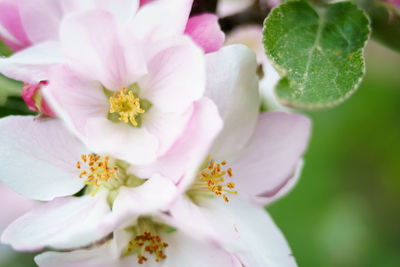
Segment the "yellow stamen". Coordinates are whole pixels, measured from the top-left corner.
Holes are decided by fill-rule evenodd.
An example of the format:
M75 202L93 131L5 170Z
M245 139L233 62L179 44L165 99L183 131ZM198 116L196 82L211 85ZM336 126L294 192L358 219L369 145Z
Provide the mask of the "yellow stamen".
M102 158L98 155L90 154L87 155L83 154L81 156L81 160L89 166L89 170L82 170L79 174L79 178L82 178L86 176L85 184L90 185L96 186L95 192L92 192L92 197L96 194L102 184L106 182L110 179L115 177L118 167L115 166L111 168L108 166L109 156L105 156L101 162L97 162ZM77 169L81 169L81 162L77 160Z
M126 253L129 254L137 252L138 262L139 264L143 264L148 259L142 255L146 253L154 254L156 258L155 261L158 262L162 259L166 258L164 251L168 246L168 244L162 241L159 235L154 235L147 231L140 235L136 235L129 243L126 249Z
M229 199L226 194L237 194L237 191L231 190L235 188L235 183L231 182L225 183L225 176L227 173L230 178L233 175L231 167L226 170L227 171L222 170L222 166L224 166L228 163L225 161L220 162L222 163L218 163L211 161L204 169L200 171L200 175L198 176L200 181L199 187L201 188L205 185L209 191L213 192L216 196L220 196L227 202L229 202ZM208 156L207 161L210 160Z
M127 124L129 120L134 126L137 126L136 116L145 112L140 106L140 99L134 96L132 90L125 94L127 89L123 88L120 93L114 93L114 96L109 98L110 106L110 114L115 112L120 115L119 120L123 121Z

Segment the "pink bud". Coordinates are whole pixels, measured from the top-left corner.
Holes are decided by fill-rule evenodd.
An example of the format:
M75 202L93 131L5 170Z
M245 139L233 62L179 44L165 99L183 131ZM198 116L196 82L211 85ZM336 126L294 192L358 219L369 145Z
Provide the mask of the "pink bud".
M56 117L56 116L42 96L40 92L41 87L47 85L49 81L42 81L36 84L29 84L25 83L23 87L22 93L22 97L25 102L30 110L36 111L52 117Z

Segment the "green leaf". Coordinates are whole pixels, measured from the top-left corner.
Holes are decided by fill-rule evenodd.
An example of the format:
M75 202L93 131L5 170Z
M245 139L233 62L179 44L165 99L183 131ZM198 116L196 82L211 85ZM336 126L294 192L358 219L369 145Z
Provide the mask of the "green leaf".
M9 96L21 96L22 88L23 84L14 80L8 78L0 74L0 105L3 105Z
M310 109L320 109L335 106L349 97L355 90L361 81L365 71L363 51L370 33L369 20L363 11L354 4L349 2L337 2L317 10L305 1L289 1L272 10L270 14L264 23L263 40L266 53L282 77L276 87L276 94L280 102L285 105L297 108Z

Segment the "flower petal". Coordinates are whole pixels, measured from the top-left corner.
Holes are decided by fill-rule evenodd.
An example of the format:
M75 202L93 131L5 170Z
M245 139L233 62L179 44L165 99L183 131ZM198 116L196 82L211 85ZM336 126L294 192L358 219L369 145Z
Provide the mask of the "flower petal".
M41 119L30 116L10 116L0 120L0 139L2 151L0 154L0 160L7 168L0 168L0 179L14 191L26 197L38 200L50 200L56 197L70 195L75 193L81 189L84 185L83 181L78 178L79 171L76 168L76 163L82 153L86 153L86 149L82 145L64 126L58 119Z
M168 179L156 174L145 182L142 186L130 188L126 187L120 188L119 193L113 204L112 212L102 223L101 228L107 233L111 232L121 225L121 224L136 220L138 216L150 215L157 212L162 211L168 208L172 202L178 195L178 191L175 185Z
M229 159L243 148L252 134L255 126L259 111L259 106L260 102L258 88L258 79L256 73L257 64L255 56L249 49L242 45L232 45L223 48L217 52L206 55L207 67L207 84L205 96L209 97L217 104L220 114L224 121L224 128L214 143L211 154L216 160L224 160Z
M138 12L131 22L130 28L137 39L145 40L152 39L153 41L157 41L179 35L184 33L184 32L191 8L193 0L160 0L148 3L140 8Z
M244 266L295 266L295 262L285 239L263 208L252 204L247 199L238 195L231 197L228 203L219 198L197 198L197 205L186 198L182 198L171 207L171 218L166 220L180 230L198 239L212 241L225 249L231 253L239 257Z
M194 239L178 230L171 234L164 235L163 238L169 245L166 251L167 258L163 262L163 266L168 267L184 266L197 267L241 267L242 265L236 257L216 245ZM150 266L158 266L156 262Z
M232 178L241 192L245 192L253 196L264 195L268 194L269 197L277 192L287 182L288 178L292 176L294 170L306 148L309 139L311 122L307 117L302 115L279 112L267 112L261 114L254 133L244 151L239 159L231 164L232 169L234 174Z
M20 14L18 8L15 3L15 1L9 0L3 0L0 4L0 37L9 47L15 51L17 51L27 47L31 44L26 34L23 26L21 20Z
M37 265L41 267L74 267L78 266L91 267L108 267L113 266L117 267L117 260L113 254L109 244L108 244L97 247L88 249L75 250L68 252L56 252L50 251L37 255L34 259Z
M65 18L61 26L60 33L60 37L63 50L72 68L86 78L99 81L109 90L118 91L136 81L137 78L145 74L147 70L143 56L140 53L140 49L131 46L127 52L121 36L122 33L118 26L116 19L112 14L103 10L93 10L72 15Z
M57 41L59 36L59 26L65 14L77 10L81 7L83 7L83 3L88 1L70 0L71 1L52 0L18 0L18 6L23 25L30 40L34 43L38 43L51 40Z
M206 200L203 204L208 208L204 208L203 212L213 225L214 229L218 232L220 237L219 242L229 251L238 255L244 266L297 266L295 260L287 243L284 237L271 218L263 208L252 205L249 201L237 197L233 197L228 204L223 201L216 201L213 199Z
M141 178L149 177L152 173L157 172L170 179L176 184L179 182L182 177L186 174L191 175L188 171L193 169L196 170L204 160L215 137L219 132L222 127L222 121L219 116L217 108L213 102L207 98L203 98L194 104L194 108L193 115L185 130L179 140L174 144L172 148L150 165L138 166L132 166L130 170ZM192 179L190 179L184 183L190 183ZM183 191L182 185L180 185Z
M12 205L2 205L0 211L2 215L0 218L0 232L2 232L9 224L20 216L21 216L35 206L36 202L29 199L23 197L19 195L10 189L2 183L0 183L0 203L12 203Z
M135 128L123 123L114 123L105 118L96 117L87 121L85 130L87 135L84 142L91 148L98 153L109 154L116 158L124 160L133 164L147 164L155 160L157 156L158 142L157 138L143 127Z
M87 195L80 197L71 197L59 198L43 204L35 208L12 223L2 234L2 242L10 244L17 250L36 250L48 246L56 248L63 249L85 246L103 237L103 232L98 226L104 216L111 211L106 199L107 193L104 191L97 193L94 197Z
M186 25L185 34L189 35L194 41L198 45L203 48L204 52L207 53L213 52L219 50L222 46L224 42L225 36L218 23L218 17L213 14L204 13L196 16L190 17Z
M0 58L0 72L6 76L11 78L33 84L37 83L41 81L48 80L48 76L47 72L50 66L62 63L64 59L62 57L56 42L45 42L28 48L16 53L9 57L5 58Z
M140 96L147 99L164 112L184 112L192 103L200 98L204 94L205 86L205 62L203 52L187 37L183 36L174 38L172 42L168 42L168 47L165 43L164 48L150 60L148 67L148 77L139 83L142 90Z
M49 76L51 81L49 85L43 88L43 94L57 115L65 121L72 131L78 136L84 139L86 123L89 118L96 117L106 117L109 109L109 102L101 86L98 82L90 81L84 79L74 72L67 66L54 66L49 71Z
M161 155L165 153L174 143L181 135L193 114L193 105L188 108L186 112L182 113L168 113L162 112L155 106L147 112L143 118L143 127L151 134L157 138L158 144L157 155Z

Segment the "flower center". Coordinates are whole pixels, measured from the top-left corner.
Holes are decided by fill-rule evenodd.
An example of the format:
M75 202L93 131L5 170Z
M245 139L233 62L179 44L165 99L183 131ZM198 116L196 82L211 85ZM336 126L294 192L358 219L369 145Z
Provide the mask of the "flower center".
M110 108L109 113L118 113L120 117L119 118L120 121L124 121L126 124L130 121L132 125L137 126L138 124L136 120L136 116L145 112L145 110L141 108L140 103L140 99L135 97L132 91L129 91L126 95L126 88L123 88L120 93L114 93L114 96L109 98L110 104Z
M147 253L155 256L155 261L158 262L162 259L167 258L164 252L168 245L168 244L162 241L161 237L157 233L156 228L152 221L148 218L139 218L137 225L133 228L134 236L129 242L123 253L123 256L127 256L132 254L137 253L138 263L141 264L148 260L146 256L143 256Z
M77 169L81 170L80 172L79 177L80 178L86 177L85 184L95 186L95 190L92 193L92 197L96 194L101 185L105 183L110 179L115 177L118 167L116 166L109 166L109 156L107 155L103 158L98 155L90 154L82 154L81 156L82 162L88 166L88 169L82 170L81 162L77 161L76 165Z
M223 198L226 202L230 202L227 194L237 194L237 190L233 190L235 186L234 182L226 182L225 178L227 174L229 178L233 176L232 169L230 168L226 168L227 162L223 161L219 163L212 160L210 160L210 156L208 156L202 170L199 173L195 182L191 188L188 192L189 196L196 192L203 191L211 192L215 195ZM225 168L226 170L222 170Z

